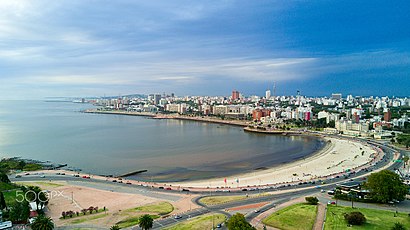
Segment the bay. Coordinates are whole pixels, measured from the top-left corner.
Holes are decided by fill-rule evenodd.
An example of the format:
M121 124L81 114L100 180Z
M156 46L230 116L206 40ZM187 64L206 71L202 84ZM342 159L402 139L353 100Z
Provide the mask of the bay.
M191 121L171 120L161 120L142 117L117 115L89 114L80 112L94 106L86 104L63 102L26 101L0 101L0 157L19 157L57 163L66 163L72 167L79 168L88 173L103 175L117 175L140 170L148 170L148 172L139 175L134 179L160 181L179 181L228 176L277 165L303 158L322 148L324 144L320 139L309 137L268 135L253 133L247 133L240 127Z

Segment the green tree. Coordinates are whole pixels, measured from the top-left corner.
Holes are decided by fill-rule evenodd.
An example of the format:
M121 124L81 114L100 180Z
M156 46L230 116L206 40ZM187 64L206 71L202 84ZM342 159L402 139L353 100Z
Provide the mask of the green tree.
M24 202L17 202L13 204L10 208L9 216L10 220L14 223L26 223L30 213L29 205L27 201L22 201Z
M391 229L392 230L406 230L405 226L401 223L398 222L396 223L395 224Z
M257 230L252 225L247 222L243 214L239 213L237 213L231 217L227 222L227 226L229 230Z
M410 156L404 156L403 159L403 163L404 161L405 165L407 165L410 158L408 157Z
M110 230L120 230L120 227L118 225L114 225L110 227Z
M38 210L40 204L41 209L47 204L48 198L47 194L41 190L41 188L37 186L29 186L27 191L31 191L27 193L27 199L31 202L35 202L37 207Z
M306 202L307 202L312 205L317 205L319 201L317 197L305 197Z
M383 170L376 173L372 173L368 178L368 180L364 187L370 190L370 194L373 199L378 202L382 203L386 203L394 199L399 200L404 200L408 190L406 186L402 181L399 175L391 171L387 170Z
M7 207L5 200L4 195L0 190L0 211L8 208Z
M366 221L366 219L364 215L360 212L350 212L352 213L345 214L344 217L347 222L352 225L361 225L365 223Z
M32 230L50 230L54 229L54 223L52 219L51 218L44 215L40 215L36 217L34 221L31 225Z
M139 219L139 227L144 230L147 230L152 228L153 224L153 219L150 215L146 214L142 216Z
M5 173L0 173L0 182L9 183L10 183L10 181L8 177Z

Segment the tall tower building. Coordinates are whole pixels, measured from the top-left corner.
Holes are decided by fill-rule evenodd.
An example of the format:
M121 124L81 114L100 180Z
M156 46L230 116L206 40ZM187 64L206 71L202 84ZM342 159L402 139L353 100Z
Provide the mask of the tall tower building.
M392 115L390 110L388 109L387 108L384 112L384 121L386 122L390 122L391 121L391 117Z
M266 99L270 99L271 95L271 91L269 90L268 89L265 93L265 97Z
M239 91L233 90L232 93L232 100L238 100L240 96L239 93Z

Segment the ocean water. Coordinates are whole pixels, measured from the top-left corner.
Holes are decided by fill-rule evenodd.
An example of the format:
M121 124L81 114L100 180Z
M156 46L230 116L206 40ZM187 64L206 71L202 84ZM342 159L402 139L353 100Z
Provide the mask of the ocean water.
M81 104L66 102L21 101L0 101L0 157L18 156L24 158L67 164L72 167L79 168L85 172L102 175L117 175L140 170L149 170L145 173L139 174L136 179L159 181L180 181L225 176L246 172L266 167L270 167L305 157L322 148L324 144L321 140L311 137L280 136L251 133L246 133L239 127L190 121L170 120L160 120L143 117L116 115L92 114L81 113L82 110L93 107L89 104Z

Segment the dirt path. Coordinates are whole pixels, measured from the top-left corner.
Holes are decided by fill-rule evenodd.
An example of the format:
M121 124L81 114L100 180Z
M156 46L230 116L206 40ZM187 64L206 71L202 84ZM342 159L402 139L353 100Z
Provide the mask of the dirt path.
M318 209L316 218L315 223L313 227L313 230L322 230L322 225L323 227L326 211L326 204L320 203L318 205Z

